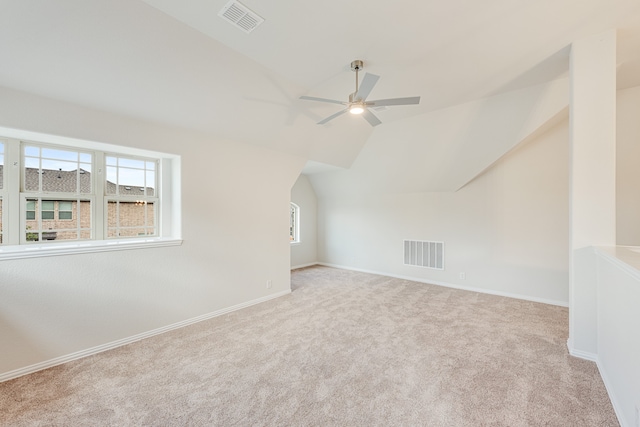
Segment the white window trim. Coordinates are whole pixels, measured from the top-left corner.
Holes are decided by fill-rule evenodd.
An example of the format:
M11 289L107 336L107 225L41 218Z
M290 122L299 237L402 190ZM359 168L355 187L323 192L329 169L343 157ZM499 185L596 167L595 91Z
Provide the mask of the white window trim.
M16 144L12 144L10 140L33 141L76 148L82 150L92 150L117 153L122 156L151 157L160 159L160 170L158 178L159 190L158 196L162 201L161 211L158 216L158 237L152 237L100 240L90 240L47 243L34 243L26 245L0 245L0 260L77 254L172 246L182 245L181 226L181 157L178 155L104 143L50 135L8 128L0 127L0 138L5 143L4 187L2 191L3 199L3 222L4 226L3 237L6 238L20 231L9 229L9 218L19 214L20 195L13 200L7 188L16 179L20 179L20 168L18 163L9 164L8 158L13 160L17 154ZM102 214L95 212L94 220L103 222Z

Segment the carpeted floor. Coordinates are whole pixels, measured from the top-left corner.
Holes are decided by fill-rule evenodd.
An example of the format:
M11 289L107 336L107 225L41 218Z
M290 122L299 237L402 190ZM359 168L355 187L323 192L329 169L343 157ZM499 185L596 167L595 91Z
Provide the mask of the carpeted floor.
M90 357L0 384L0 425L9 426L391 426L619 426L595 364L567 355L568 314L565 308L440 287L374 275L323 267L312 267L292 272L293 294Z

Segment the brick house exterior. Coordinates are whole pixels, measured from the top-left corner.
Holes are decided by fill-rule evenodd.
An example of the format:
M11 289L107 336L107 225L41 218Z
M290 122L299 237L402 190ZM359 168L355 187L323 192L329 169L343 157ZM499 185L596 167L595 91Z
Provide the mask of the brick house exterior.
M42 180L40 184L40 171L34 168L25 168L24 185L25 192L36 191L40 188L47 193L81 193L73 200L55 199L55 196L43 198L40 203L40 195L34 192L33 197L27 196L26 210L21 214L26 216L27 241L91 239L91 205L89 200L82 201L82 194L90 195L91 189L91 173L82 169L71 171L42 170ZM107 209L107 238L130 237L155 234L155 211L153 203L144 202L144 197L140 197L141 200L109 201ZM154 196L155 192L151 187L120 185L107 181L105 188L107 196L144 196ZM0 230L2 230L2 200L0 200ZM0 189L3 183L2 165L0 165Z

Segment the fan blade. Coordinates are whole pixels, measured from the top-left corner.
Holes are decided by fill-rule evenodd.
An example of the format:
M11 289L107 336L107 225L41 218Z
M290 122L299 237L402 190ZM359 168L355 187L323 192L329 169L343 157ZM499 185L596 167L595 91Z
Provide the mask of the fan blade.
M301 96L299 99L314 101L324 102L338 104L343 105L347 105L348 103L336 100L322 98L306 96Z
M360 85L358 90L353 99L361 100L365 100L372 90L376 84L380 76L374 75L375 74L366 73L364 77L361 85Z
M412 105L419 104L420 100L419 96L415 97L397 98L368 101L366 103L367 106L387 106L408 105Z
M369 123L372 126L376 126L382 123L372 112L367 109L366 108L362 114L362 115Z
M324 124L345 113L349 110L348 109L344 109L324 119L317 123L318 125Z

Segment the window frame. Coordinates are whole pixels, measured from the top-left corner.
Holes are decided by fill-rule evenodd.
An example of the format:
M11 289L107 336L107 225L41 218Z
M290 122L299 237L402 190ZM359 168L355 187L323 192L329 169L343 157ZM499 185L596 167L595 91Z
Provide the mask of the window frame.
M3 187L0 191L2 202L2 241L0 245L0 260L82 253L181 245L180 173L181 159L179 155L97 142L56 136L0 127L0 143L4 143ZM107 153L123 157L139 157L156 160L155 217L156 236L106 238L106 206L102 178L106 176L105 157ZM91 172L91 193L81 193L83 187L78 182L77 193L24 191L23 184L25 165L23 148L25 144L75 151L92 154ZM66 240L26 242L26 198L57 201L87 200L91 202L91 240ZM59 218L59 204L54 204L54 220L69 221L73 220ZM77 230L82 229L79 216L78 221Z
M0 247L5 239L6 232L5 228L7 224L7 213L6 204L7 196L6 192L7 184L7 176L6 172L7 168L7 144L5 138L0 137L0 146L2 146L2 151L0 155L2 155L2 171L0 172L2 185L0 189Z

